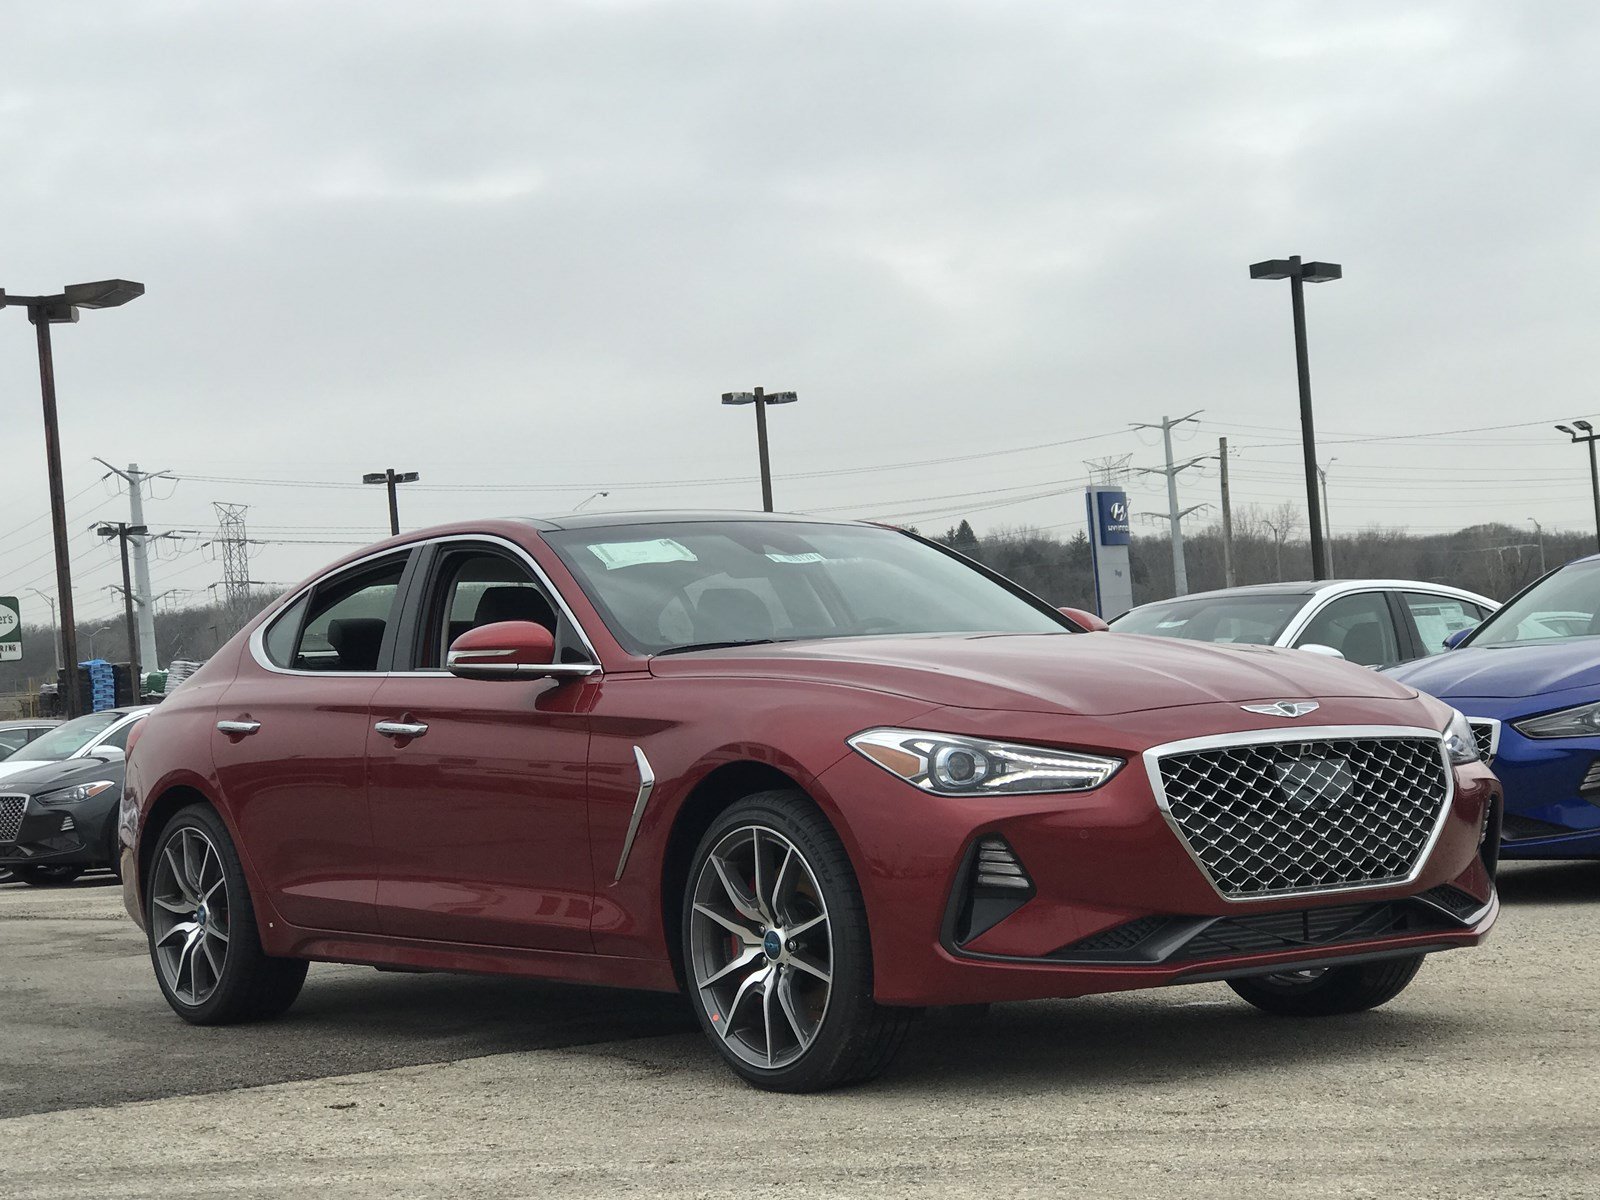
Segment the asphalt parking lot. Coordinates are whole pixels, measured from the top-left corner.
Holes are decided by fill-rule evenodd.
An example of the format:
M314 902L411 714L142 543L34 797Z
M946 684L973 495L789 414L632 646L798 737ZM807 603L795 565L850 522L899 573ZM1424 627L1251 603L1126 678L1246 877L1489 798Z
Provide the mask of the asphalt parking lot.
M1141 1197L1163 1195L1406 1197L1600 1196L1592 1155L1600 1135L1600 967L1600 862L1508 866L1503 879L1504 917L1487 947L1435 957L1403 997L1373 1015L1299 1024L1258 1015L1219 984L1078 1001L996 1006L986 1018L932 1014L888 1077L864 1088L818 1097L772 1097L744 1087L706 1052L683 1004L671 997L495 979L383 974L365 969L317 965L287 1020L250 1028L194 1030L170 1015L151 982L144 946L108 876L49 891L0 883L0 1197L398 1196L735 1196L774 1190L806 1197L933 1195Z

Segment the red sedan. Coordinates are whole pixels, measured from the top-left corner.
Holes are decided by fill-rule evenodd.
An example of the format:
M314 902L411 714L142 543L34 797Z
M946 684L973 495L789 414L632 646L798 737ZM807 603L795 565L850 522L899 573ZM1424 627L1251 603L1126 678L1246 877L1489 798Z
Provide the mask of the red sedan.
M1368 1009L1399 994L1428 953L1479 943L1494 921L1500 791L1460 713L1374 672L1301 652L1097 634L979 565L915 535L876 526L749 514L663 514L485 521L403 535L345 559L276 602L147 719L129 757L122 871L129 910L147 931L158 986L179 1016L200 1025L276 1016L295 1000L311 960L428 970L501 972L688 993L713 1046L742 1077L763 1088L802 1092L870 1077L890 1062L919 1006L1057 997L1221 979L1268 1012L1311 1016Z

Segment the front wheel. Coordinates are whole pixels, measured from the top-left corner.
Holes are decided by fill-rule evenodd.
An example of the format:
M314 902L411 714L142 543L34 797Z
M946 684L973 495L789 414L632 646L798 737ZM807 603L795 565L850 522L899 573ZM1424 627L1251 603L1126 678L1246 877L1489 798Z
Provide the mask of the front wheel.
M872 999L872 958L863 900L846 852L827 820L801 792L771 791L747 797L722 814L705 834L693 860L683 911L684 962L696 1014L710 1041L736 1073L757 1087L780 1092L810 1092L869 1079L886 1068L904 1040L915 1012L880 1006Z
M209 806L195 805L181 811L163 831L151 862L146 902L148 941L157 981L170 1006L186 1021L199 1025L227 1024L278 1016L291 1005L301 989L309 965L304 960L270 957L261 947L247 884L235 847L221 818Z
M1424 955L1413 955L1363 964L1285 972L1228 981L1231 988L1242 998L1264 1011L1278 1015L1303 1017L1348 1014L1377 1007L1393 999L1410 984L1423 962Z

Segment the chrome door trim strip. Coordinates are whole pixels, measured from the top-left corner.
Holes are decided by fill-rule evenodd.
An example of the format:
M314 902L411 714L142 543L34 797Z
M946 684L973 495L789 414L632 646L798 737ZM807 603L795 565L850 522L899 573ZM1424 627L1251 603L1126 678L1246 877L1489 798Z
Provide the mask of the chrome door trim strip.
M1409 886L1420 876L1443 831L1456 794L1455 770L1441 731L1423 727L1372 725L1338 725L1297 728L1261 729L1175 741L1147 749L1142 756L1154 798L1168 828L1218 897L1228 904L1247 904L1300 896L1329 896L1354 892L1384 891ZM1242 897L1225 894L1191 845L1176 817L1172 814L1160 771L1160 759L1174 754L1282 742L1371 739L1422 738L1436 739L1446 778L1446 791L1430 834L1407 877L1383 882L1283 890Z
M635 745L633 750L640 775L640 783L612 884L619 882L622 877L644 813L655 784L654 772L642 748Z

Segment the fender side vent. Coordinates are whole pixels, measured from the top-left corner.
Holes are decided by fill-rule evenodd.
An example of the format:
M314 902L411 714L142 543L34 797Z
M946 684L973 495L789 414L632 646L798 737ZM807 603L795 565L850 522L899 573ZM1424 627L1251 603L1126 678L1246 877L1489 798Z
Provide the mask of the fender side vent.
M952 907L954 920L949 932L956 945L963 945L990 929L1019 909L1035 895L1035 885L1013 850L1002 836L992 834L983 836L971 849L966 865L959 879Z

